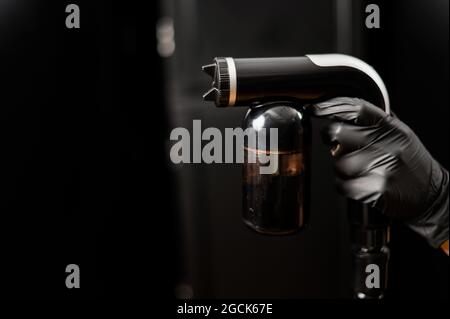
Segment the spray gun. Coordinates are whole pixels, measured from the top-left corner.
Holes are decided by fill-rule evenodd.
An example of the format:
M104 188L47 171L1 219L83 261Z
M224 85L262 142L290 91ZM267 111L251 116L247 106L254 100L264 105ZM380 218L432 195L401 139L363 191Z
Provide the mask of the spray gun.
M383 81L374 69L363 61L350 56L338 54L322 54L299 57L234 59L229 57L214 59L214 63L203 66L203 71L213 78L212 86L203 96L204 100L214 102L217 107L246 106L251 107L244 119L244 128L258 136L264 132L263 139L269 139L270 134L261 128L277 128L278 146L272 150L268 143L263 143L261 147L255 147L245 144L246 154L252 154L257 161L245 160L243 168L243 219L246 225L260 233L278 235L294 233L303 228L309 218L309 197L311 128L304 105L339 96L346 96L362 98L384 109L385 113L390 113L389 97ZM355 299L382 299L386 289L389 252L387 245L389 238L389 221L382 215L371 208L353 201L349 201L348 210L351 233L353 264L353 279L352 286ZM265 164L258 160L260 154L275 154L278 158L278 170L272 174L260 174L259 168ZM377 267L380 275L379 286L367 285L366 279L373 267Z

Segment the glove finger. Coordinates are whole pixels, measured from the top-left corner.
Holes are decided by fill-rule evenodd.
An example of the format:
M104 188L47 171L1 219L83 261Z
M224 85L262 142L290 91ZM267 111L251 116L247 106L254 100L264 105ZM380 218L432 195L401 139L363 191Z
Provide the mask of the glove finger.
M368 140L367 136L369 132L367 128L353 125L347 124L343 122L334 122L326 126L321 129L321 137L323 141L326 145L333 146L340 144L339 156L352 152L361 148L367 145Z
M342 97L338 97L329 100L311 105L309 108L312 115L333 120L342 121L362 126L369 126L378 124L387 117L389 117L383 110L364 100L356 98Z
M347 197L354 200L374 206L383 193L385 188L385 177L381 175L377 174L369 174L362 176L351 179L342 179L338 177L336 181L336 185L338 192Z
M334 163L334 168L337 175L344 179L354 178L365 175L372 174L376 174L380 176L386 175L386 170L389 170L395 162L393 155L385 153L382 150L371 147L367 147L344 155L336 159Z

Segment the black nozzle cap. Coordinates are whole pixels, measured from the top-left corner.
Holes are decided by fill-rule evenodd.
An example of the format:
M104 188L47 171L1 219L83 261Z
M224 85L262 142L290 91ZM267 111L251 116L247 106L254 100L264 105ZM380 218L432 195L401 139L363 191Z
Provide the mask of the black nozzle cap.
M220 107L229 106L230 86L230 76L228 68L228 64L225 58L218 57L214 59L214 63L202 66L202 71L211 76L213 80L211 84L211 88L202 96L205 101L215 101L216 106Z
M216 101L218 94L219 94L217 89L213 87L209 90L203 95L203 100L208 101Z
M212 64L210 64L202 66L202 71L209 75L213 78L214 78L216 70L216 64L214 63Z

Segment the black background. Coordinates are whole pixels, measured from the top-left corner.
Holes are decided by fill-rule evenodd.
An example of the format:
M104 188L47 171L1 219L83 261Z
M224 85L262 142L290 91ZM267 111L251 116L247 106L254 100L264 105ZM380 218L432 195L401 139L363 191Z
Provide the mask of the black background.
M137 232L138 217L148 215L151 199L146 196L149 192L152 180L145 169L144 154L150 135L149 127L157 133L159 128L150 126L147 108L142 107L136 57L136 39L137 7L133 4L104 1L76 1L81 9L81 29L69 29L65 28L65 2L38 1L9 1L8 6L0 8L7 19L0 20L0 65L2 152L5 161L2 167L0 222L1 261L0 266L0 295L7 297L94 297L106 294L128 294L128 290L119 289L124 285L138 285L132 278L132 271L136 272L136 251L143 240L132 240L130 235ZM65 266L72 263L79 265L81 274L81 289L68 290L65 286ZM157 71L147 61L146 71L152 70L154 78L158 78ZM147 8L147 19L153 20L154 8ZM153 136L154 148L158 149L160 138ZM155 107L155 117L163 111ZM144 93L149 96L158 90ZM147 165L161 165L155 161Z

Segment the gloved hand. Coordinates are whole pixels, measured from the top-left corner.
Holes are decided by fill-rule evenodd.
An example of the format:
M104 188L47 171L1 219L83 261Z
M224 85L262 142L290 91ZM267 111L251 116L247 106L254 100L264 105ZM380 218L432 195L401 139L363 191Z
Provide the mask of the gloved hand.
M448 239L449 225L448 172L431 156L411 129L397 118L387 114L379 108L364 100L354 98L340 97L310 106L311 113L316 116L333 120L321 133L326 143L337 147L334 153L334 164L337 177L337 188L345 196L377 208L389 217L401 219L415 231L427 239L430 245L436 248Z

